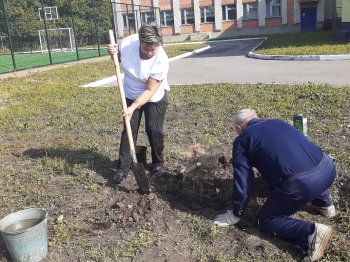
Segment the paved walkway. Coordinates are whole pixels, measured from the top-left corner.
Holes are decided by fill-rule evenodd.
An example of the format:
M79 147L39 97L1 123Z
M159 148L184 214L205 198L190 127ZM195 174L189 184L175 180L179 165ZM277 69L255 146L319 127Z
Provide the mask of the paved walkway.
M168 79L171 85L195 84L224 82L239 83L249 83L253 84L260 83L279 83L286 84L310 82L335 85L350 85L350 60L322 61L292 61L268 60L249 58L246 55L262 41L258 39L251 39L249 40L240 40L209 43L211 48L199 54L177 60L171 63Z

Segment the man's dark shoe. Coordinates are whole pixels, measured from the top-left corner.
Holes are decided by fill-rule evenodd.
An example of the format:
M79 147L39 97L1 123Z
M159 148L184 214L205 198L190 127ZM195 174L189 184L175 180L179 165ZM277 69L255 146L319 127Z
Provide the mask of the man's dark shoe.
M113 184L119 184L125 179L127 175L122 171L121 170L117 170L116 174L110 179L110 182Z
M163 173L163 164L161 163L156 163L158 164L154 164L152 168L151 173L153 176L158 177L162 175Z

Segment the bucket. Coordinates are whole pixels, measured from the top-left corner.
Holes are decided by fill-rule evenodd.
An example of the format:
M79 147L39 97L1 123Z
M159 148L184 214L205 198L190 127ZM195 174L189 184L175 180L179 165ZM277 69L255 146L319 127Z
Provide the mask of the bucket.
M136 146L135 149L135 151L138 163L142 163L145 167L147 163L147 147L145 146Z
M48 214L45 210L32 208L9 214L0 220L0 231L4 242L11 257L14 262L36 262L41 260L47 255L48 249L47 226L47 218Z

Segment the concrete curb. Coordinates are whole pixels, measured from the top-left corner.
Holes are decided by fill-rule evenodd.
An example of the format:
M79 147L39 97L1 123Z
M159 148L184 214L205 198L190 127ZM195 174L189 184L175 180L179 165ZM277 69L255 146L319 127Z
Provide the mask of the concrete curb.
M210 48L210 46L206 46L208 47L204 47L200 49L195 50L191 52L186 53L175 57L169 58L169 62L170 62L183 58L188 57L192 55L198 54Z
M117 81L117 79L116 75L109 77L87 84L80 86L82 88L101 87L104 87L109 84L115 81ZM121 73L121 77L123 80L124 74L124 73Z
M253 50L249 52L247 56L251 58L266 60L274 60L295 61L327 61L346 60L350 60L350 55L345 55L347 54L341 55L295 55L297 56L289 55L265 55L252 52L259 47L267 38L265 37L263 41L256 46Z

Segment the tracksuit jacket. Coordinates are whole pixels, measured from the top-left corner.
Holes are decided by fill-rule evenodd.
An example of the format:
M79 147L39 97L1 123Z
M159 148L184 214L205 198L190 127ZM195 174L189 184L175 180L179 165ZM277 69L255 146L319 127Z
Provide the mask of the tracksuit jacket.
M233 144L232 161L234 172L233 214L240 217L247 206L254 176L252 172L252 167L257 168L259 172L267 182L270 188L277 187L281 180L287 177L312 168L318 164L323 156L322 150L317 146L311 142L298 130L286 122L276 119L252 119L248 124L246 129L236 138Z
M336 174L335 166L332 160L317 146L310 141L298 130L286 122L276 119L251 119L246 128L233 142L232 159L234 180L233 185L233 214L238 217L242 216L248 204L254 177L252 167L256 167L269 186L272 191L258 214L258 220L259 230L263 233L285 239L306 250L308 249L308 237L315 231L315 224L307 221L295 219L292 215L301 209L309 202L315 205L324 207L332 205L332 200L329 194L328 189L334 181Z

